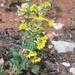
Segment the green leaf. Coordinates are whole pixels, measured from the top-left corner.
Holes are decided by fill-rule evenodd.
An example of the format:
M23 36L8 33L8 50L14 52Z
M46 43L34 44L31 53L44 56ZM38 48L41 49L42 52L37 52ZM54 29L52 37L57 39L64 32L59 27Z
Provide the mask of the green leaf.
M19 62L19 61L12 59L11 58L12 63L16 66L18 66Z
M35 42L31 42L30 40L27 40L24 45L25 48L28 49L32 49L30 48L35 49L36 47L36 46Z
M14 47L13 47L11 47L10 50L12 53L17 51L16 50Z
M10 48L10 49L13 55L13 57L16 61L17 60L21 62L22 60L21 55L20 57L19 53L17 53L15 48L13 47Z
M32 71L38 72L40 67L37 65L33 65L30 67Z
M3 69L2 72L1 71L0 75L7 75L5 71Z
M24 30L21 30L21 33L25 35L26 34L28 33Z
M26 47L24 48L30 49L30 40L27 40L24 45Z
M13 52L13 57L16 61L17 60L21 62L22 60L21 56L16 52Z
M34 49L36 48L36 44L33 42L31 42L30 46L33 50Z
M41 21L43 22L47 22L46 18L45 20Z
M42 33L37 34L41 37L45 35Z
M37 49L35 50L37 54L41 54L42 52L42 50L39 50Z
M26 64L28 60L28 58L26 57L22 57L22 59L21 68L24 69L26 68Z
M10 62L11 61L5 61L4 65L8 65Z

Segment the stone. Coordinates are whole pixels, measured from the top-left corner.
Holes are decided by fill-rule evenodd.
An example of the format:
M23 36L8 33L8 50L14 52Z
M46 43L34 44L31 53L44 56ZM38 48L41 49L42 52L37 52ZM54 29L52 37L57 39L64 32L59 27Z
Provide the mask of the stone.
M72 68L71 66L70 71L73 75L75 75L75 68L73 67Z
M65 66L66 67L70 67L70 63L68 62L62 62L61 64Z
M57 51L59 53L65 52L69 52L73 51L75 47L75 43L73 42L60 41L51 41L54 46L54 47Z
M64 25L60 23L53 23L52 26L57 30L62 29L62 28Z

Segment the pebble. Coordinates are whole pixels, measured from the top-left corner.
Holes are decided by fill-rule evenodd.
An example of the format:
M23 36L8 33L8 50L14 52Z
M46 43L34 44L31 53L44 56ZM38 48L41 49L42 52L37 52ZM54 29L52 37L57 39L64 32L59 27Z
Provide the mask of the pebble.
M62 66L63 65L66 67L70 67L70 63L68 62L62 62Z
M72 68L71 66L70 71L73 75L75 75L75 68L73 67Z
M64 25L60 23L53 23L52 26L57 30L62 29L62 28Z
M0 58L0 65L4 63L4 59L2 58Z
M3 2L1 5L0 3L0 7L4 7L4 6Z
M23 9L24 7L27 8L29 7L28 3L22 3L21 6Z
M48 45L48 47L50 50L53 46L52 45Z

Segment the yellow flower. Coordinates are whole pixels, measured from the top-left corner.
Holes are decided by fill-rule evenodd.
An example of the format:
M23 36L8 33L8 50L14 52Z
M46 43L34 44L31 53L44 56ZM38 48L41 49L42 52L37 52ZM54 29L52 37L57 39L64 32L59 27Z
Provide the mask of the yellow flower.
M49 20L47 26L51 27L50 26L54 23L54 20Z
M34 3L30 8L30 11L33 12L37 12L37 7Z
M47 40L48 38L45 34L44 36L39 39L41 40Z
M31 50L27 56L29 58L33 56L36 56L37 54L37 53Z
M45 42L46 43L48 38L46 37L48 36L44 36L40 38L38 43L37 44L37 49L39 49L39 50L43 48L45 46Z
M21 8L20 11L25 12L27 12L27 9L24 7L25 8Z
M34 56L31 61L32 63L36 63L41 61L41 58L36 56Z
M45 43L43 42L39 43L37 43L37 49L41 50L45 45Z
M47 2L44 2L44 4L46 7L51 6L51 3Z
M21 23L19 27L19 30L26 30L27 27L25 23Z
M41 16L35 17L34 16L34 20L45 20L45 18L44 17L40 15Z

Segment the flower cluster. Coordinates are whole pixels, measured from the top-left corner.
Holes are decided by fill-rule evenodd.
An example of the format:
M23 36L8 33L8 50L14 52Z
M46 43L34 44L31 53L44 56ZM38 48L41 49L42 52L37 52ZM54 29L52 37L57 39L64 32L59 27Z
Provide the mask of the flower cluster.
M47 8L48 7L52 5L48 2L44 2L44 4Z
M25 12L27 12L27 9L25 8L21 8L20 11Z
M21 23L19 27L19 30L26 30L27 26L26 27L26 23Z
M27 56L29 58L33 56L36 56L37 54L37 53L32 51L31 49L29 53Z
M46 37L48 36L44 36L42 37L41 37L37 43L37 47L40 51L45 45L45 43L46 43L48 38Z
M47 26L51 27L50 26L54 23L54 20L48 20Z
M38 8L37 8L36 4L34 4L30 7L30 11L33 12L37 12Z
M30 50L27 56L29 58L31 58L32 56L31 62L33 63L40 62L41 58L37 56L37 53L31 50Z
M34 56L31 61L33 63L40 62L41 58L36 56Z

